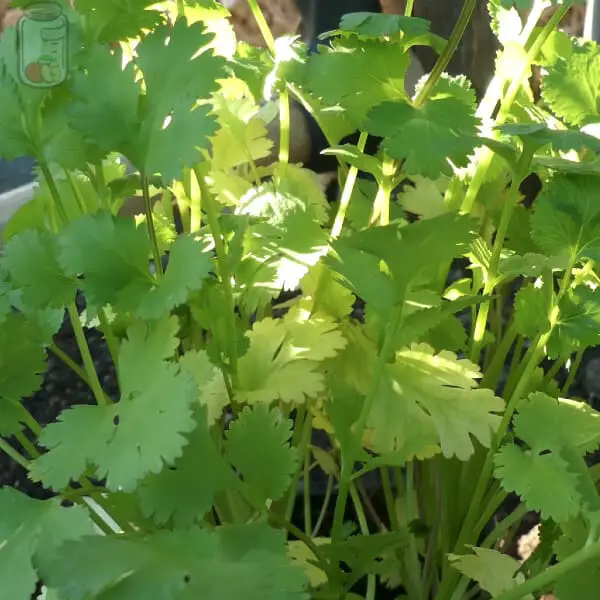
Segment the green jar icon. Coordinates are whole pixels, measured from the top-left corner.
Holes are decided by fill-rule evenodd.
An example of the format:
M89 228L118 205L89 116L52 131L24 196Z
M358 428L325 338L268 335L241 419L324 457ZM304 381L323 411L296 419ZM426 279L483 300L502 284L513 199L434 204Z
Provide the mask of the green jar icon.
M51 2L39 2L25 7L25 14L18 22L19 48L19 74L23 82L34 87L47 88L59 85L67 78L67 32L68 24L60 6Z

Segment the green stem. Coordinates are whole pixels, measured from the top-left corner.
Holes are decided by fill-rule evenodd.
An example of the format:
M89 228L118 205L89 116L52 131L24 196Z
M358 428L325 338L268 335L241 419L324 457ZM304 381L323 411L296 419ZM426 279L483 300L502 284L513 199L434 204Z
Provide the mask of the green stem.
M22 447L28 454L30 459L34 459L39 457L40 453L38 451L32 443L26 436L23 432L16 432L15 436L17 440Z
M257 0L247 0L250 9L257 24L269 51L274 57L276 53L275 42L273 35L266 20Z
M555 565L549 567L530 579L496 596L494 600L521 600L527 596L545 588L567 574L581 568L591 561L600 559L600 541L595 541Z
M75 180L75 179L68 169L64 169L64 172L70 187L77 202L81 215L86 214L86 208L85 203Z
M408 570L412 583L416 599L423 599L423 592L421 572L421 566L415 536L411 533L409 536L409 551L408 562L409 560ZM411 460L407 463L406 472L406 519L408 524L414 521L418 516L415 500L416 491L415 488L415 461Z
M216 204L199 167L193 167L200 188L203 204L214 241L218 267L219 277L223 286L226 306L223 308L227 315L226 323L229 346L228 351L229 357L230 376L233 383L237 380L237 361L238 357L237 340L235 328L235 304L232 286L232 276L229 265L229 258L227 254L224 237L220 224ZM236 384L232 383L232 389Z
M405 8L404 15L409 17L412 16L413 9L414 5L414 0L407 0Z
M177 10L178 18L181 18L185 16L185 0L177 0Z
M463 5L462 9L456 24L442 53L436 62L431 73L415 99L413 103L418 108L426 101L437 82L446 69L456 51L469 23L477 3L477 0L466 0Z
M161 257L156 230L154 225L154 221L152 211L152 207L149 189L149 181L146 175L142 173L141 176L141 183L144 202L147 228L154 258L156 271L160 279L164 276Z
M118 371L119 343L114 333L106 315L106 312L103 308L98 311L98 315L102 332L104 335L110 355L116 370Z
M57 210L62 221L63 226L67 225L69 221L67 213L62 201L55 181L46 162L42 160L39 163L39 167L47 184L54 202L54 206Z
M107 406L108 402L100 383L83 329L75 303L71 302L67 309L74 332L76 340L82 359L89 384L96 401L99 406Z
M95 178L97 185L97 191L101 199L102 203L107 210L110 210L110 193L105 179L103 166L102 161L97 161L94 165Z
M279 99L279 110L280 128L279 135L280 139L279 156L279 162L284 165L287 165L289 161L290 145L290 101L289 92L286 88L281 91Z
M373 224L378 221L380 226L384 226L389 224L390 216L390 199L393 183L392 183L397 166L394 160L387 156L383 159L382 170L383 177L379 183L377 194L374 200L370 223Z
M498 542L502 537L513 525L517 523L527 514L528 510L525 505L521 504L509 515L496 525L492 531L488 535L481 544L481 547L486 548L490 548Z
M322 526L328 509L332 494L333 490L334 482L334 477L330 475L328 479L322 506L313 530L311 536L312 538L317 537Z
M497 348L481 382L481 387L486 387L490 389L496 389L506 362L506 357L517 338L518 332L514 320L513 321L504 335L501 342Z
M89 385L89 380L86 373L84 369L83 369L61 349L53 342L50 347L51 351L76 374L78 375L83 382Z
M29 461L24 457L7 442L4 439L0 438L0 451L2 451L8 456L28 471L29 471Z
M555 29L570 7L570 3L559 7L539 33L530 34L537 36L531 44L529 39L526 47L530 47L526 57L503 97L499 111L495 121L496 125L504 123L510 111L524 79L533 61L537 56L548 37ZM486 147L478 151L478 163L477 168L465 195L460 212L465 214L471 212L472 208L482 186L487 180L487 176L494 154L490 148Z
M387 328L383 346L380 351L372 373L370 390L363 405L354 433L357 439L362 439L365 428L383 376L388 357L393 348L397 331L402 319L404 302L400 301L395 308L391 321ZM339 541L342 535L343 521L355 460L353 455L343 454L339 490L335 507L332 531L332 539L334 543Z
M524 152L521 157L504 204L499 225L497 229L483 292L484 297L489 297L497 284L500 260L506 236L515 208L520 197L520 183L529 170L533 156L533 152ZM472 343L469 358L475 364L479 363L491 303L491 299L485 299L481 304L478 311L472 338Z
M561 396L566 397L568 396L570 389L573 384L578 371L581 365L584 353L584 349L581 349L577 352L575 360L571 366L569 370L569 374L566 382L561 390Z
M310 473L310 461L311 453L309 444L307 444L304 454L303 479L303 497L304 519L304 528L307 535L310 535L312 530L311 496Z

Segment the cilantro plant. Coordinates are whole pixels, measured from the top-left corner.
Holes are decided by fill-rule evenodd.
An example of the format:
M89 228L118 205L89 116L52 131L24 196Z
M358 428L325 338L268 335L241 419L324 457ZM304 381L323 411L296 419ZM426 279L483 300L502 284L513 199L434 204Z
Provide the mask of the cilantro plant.
M477 98L467 78L444 74L477 3L467 0L449 41L431 34L429 22L413 17L410 1L403 16L349 13L313 56L295 36L274 40L255 0L247 0L267 43L264 51L236 41L225 7L211 0L169 2L65 0L60 4L69 24L68 79L54 88L30 88L18 78L19 47L26 43L9 27L0 40L0 157L35 156L39 180L35 196L5 226L0 271L0 448L53 497L40 501L8 486L0 489L0 600L28 600L34 593L48 600L301 599L384 598L387 590L411 600L530 599L551 591L562 600L596 598L600 573L600 471L588 460L600 445L600 413L570 392L585 350L600 343L600 308L597 263L600 258L600 47L563 34L557 27L573 2L565 0L542 26L547 1L488 1L499 48L495 75L484 97ZM339 195L330 202L314 173L290 161L290 102L301 102L319 125L338 164ZM95 404L68 406L55 421L42 427L27 409L27 399L39 389L51 353L63 361L90 387ZM504 552L524 517L533 511L541 521L540 544L524 564ZM85 331L101 331L114 364L120 394L103 389ZM404 81L412 46L431 46L439 61L409 98ZM73 329L80 356L68 356L54 340L64 318ZM521 183L534 175L541 181L541 194L525 203ZM144 212L124 217L121 207L134 194L144 199ZM529 85L532 67L543 73L539 98ZM279 147L267 137L267 123L279 120ZM375 154L364 150L372 136L380 140Z

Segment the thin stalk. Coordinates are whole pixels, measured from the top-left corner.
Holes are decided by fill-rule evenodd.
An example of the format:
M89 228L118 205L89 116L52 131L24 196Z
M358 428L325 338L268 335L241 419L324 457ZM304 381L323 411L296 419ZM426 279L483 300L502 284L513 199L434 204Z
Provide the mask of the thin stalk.
M421 575L421 568L416 540L414 535L410 533L409 540L409 572L416 594L416 598L424 599L423 590L423 581ZM418 517L417 508L415 502L415 461L413 459L407 463L406 472L406 517L409 524Z
M223 233L219 221L218 212L212 194L207 186L202 173L199 167L193 167L200 188L203 204L214 241L217 258L219 277L223 286L226 305L224 309L227 313L226 326L227 324L229 346L228 351L229 357L230 377L234 383L237 378L237 363L238 355L235 326L235 304L232 286L232 277Z
M63 204L57 187L48 165L45 161L40 161L39 166L50 191L54 204L54 208L56 208L62 221L63 225L68 224L69 220L66 210Z
M98 315L102 332L106 341L115 369L118 371L119 343L114 333L106 315L106 312L103 308L98 311Z
M386 156L383 162L382 168L383 172L383 176L379 184L377 193L374 200L370 223L373 224L377 222L382 226L388 225L390 220L390 199L393 183L392 183L396 169L396 161Z
M77 202L81 215L84 215L86 212L86 206L80 191L76 183L75 179L71 173L68 169L64 169L64 172L70 187Z
M528 70L549 36L556 28L570 7L571 2L561 5L538 34L531 32L537 36L534 41L528 40L527 47L529 47L526 58L517 74L513 79L502 99L500 109L496 118L496 125L504 124ZM465 195L460 211L465 214L471 212L482 185L486 182L489 168L495 154L490 148L484 147L478 154L478 166Z
M396 332L402 320L403 306L403 300L395 308L391 322L387 329L384 342L374 367L371 382L370 391L366 398L356 425L355 434L358 439L362 438L381 380L387 362L387 358L393 347ZM350 485L354 463L354 456L342 455L342 464L338 496L335 507L332 534L332 539L335 543L340 540L342 535L343 521Z
M94 170L95 178L97 186L97 191L101 199L103 205L108 211L110 208L110 194L106 183L102 161L99 161L94 164Z
M571 366L569 370L569 374L566 382L561 390L561 396L567 397L573 384L583 359L584 349L580 349L576 354L575 360Z
M490 296L496 286L501 255L509 225L511 221L514 210L521 195L520 190L520 183L529 169L533 158L533 153L527 151L521 157L504 204L499 224L497 229L483 292L484 297ZM477 365L481 355L483 340L487 324L491 301L490 299L484 299L479 308L473 332L471 349L469 355L470 360Z
M296 422L302 422L302 427L294 430L294 437L298 432L300 436L297 440L296 445L299 455L303 456L309 449L312 431L312 417L309 411L307 410L301 413L300 419L296 418ZM302 473L302 468L298 468L289 490L289 494L285 506L285 518L290 521L296 498L296 492Z
M387 528L380 517L371 500L362 482L358 479L351 484L350 492L352 497L352 489L355 487L361 499L366 511L380 532L386 532Z
M304 524L304 528L307 535L310 535L312 530L311 497L310 463L310 447L308 444L304 452L303 483L304 481L303 492Z
M83 382L89 385L89 380L86 373L84 369L82 368L61 349L54 343L51 343L50 349L55 356L56 356L76 374L78 375Z
M74 332L76 340L83 362L89 385L96 401L99 406L107 406L108 402L100 383L93 361L91 354L79 317L75 304L72 301L67 308L69 316Z
M276 53L275 40L269 26L259 5L257 0L247 0L250 9L259 29L269 51L274 57Z
M279 148L279 162L284 165L287 165L289 161L290 145L290 101L289 92L286 88L281 91L279 99L279 117L280 121L279 134L280 141Z
M313 530L311 536L312 538L317 537L323 524L330 502L333 490L334 484L334 477L330 475L328 479L322 506Z
M345 220L345 218L356 182L358 173L358 168L353 166L349 169L340 198L340 202L329 237L331 241L338 238L342 231ZM368 132L361 132L358 141L357 146L358 152L363 152L368 138Z
M154 259L156 271L160 279L164 276L161 257L156 230L154 224L150 194L149 189L149 181L146 175L142 173L141 178L142 191L144 202L146 219L146 223L148 231Z
M563 560L557 564L550 566L532 578L496 596L494 600L521 600L527 596L545 588L570 572L579 569L592 561L600 559L600 541L595 541Z
M436 62L431 73L413 102L414 106L419 107L426 101L437 82L446 69L456 51L469 23L477 3L477 0L466 0L463 5L462 9L456 24L443 51Z
M479 105L476 115L483 119L490 119L496 107L502 96L502 92L505 81L500 72L497 72L490 83ZM526 23L519 37L519 43L525 46L530 42L530 37L543 13L549 5L548 0L536 0L533 5L531 10L528 15Z
M40 454L31 441L27 438L23 432L17 432L15 435L16 439L29 456L30 459L36 459Z
M8 456L25 469L29 472L29 461L16 450L7 442L4 439L0 438L0 451L4 452Z
M567 358L560 358L560 357L555 360L550 368L544 377L542 385L545 387L550 384L550 383L556 376L560 370L565 364L567 362Z
M486 548L490 548L497 543L510 528L517 523L527 514L528 510L524 504L521 504L509 515L497 524L480 545L480 547Z
M405 8L404 15L409 17L412 16L413 9L414 5L414 0L407 0Z
M185 16L185 0L177 0L177 10L178 18L181 18Z
M481 382L481 387L486 387L492 389L496 389L506 361L506 357L518 336L517 328L513 320L504 335L501 342L497 348Z

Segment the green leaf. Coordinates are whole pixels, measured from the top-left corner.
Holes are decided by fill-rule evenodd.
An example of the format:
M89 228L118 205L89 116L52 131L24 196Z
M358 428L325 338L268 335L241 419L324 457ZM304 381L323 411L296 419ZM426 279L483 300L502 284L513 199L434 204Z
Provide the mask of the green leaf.
M25 304L38 308L50 307L55 308L62 308L74 299L77 286L76 282L73 278L66 276L58 261L59 250L57 238L51 234L32 230L23 232L12 238L3 249L2 266L7 271L14 286L22 290L22 299Z
M270 410L267 405L263 404L252 408L246 407L236 420L231 423L227 432L225 449L227 458L240 474L248 488L248 492L256 505L263 506L267 500L276 501L284 495L297 468L298 457L296 449L290 445L292 430L292 422L288 419L284 419L281 411L275 408Z
M478 584L481 589L487 592L493 597L497 596L523 582L525 578L523 574L518 572L521 566L517 560L496 550L476 547L472 547L474 554L466 555L449 554L449 560L452 566L464 575ZM532 595L523 596L523 600L533 600Z
M324 377L319 368L321 362L336 355L347 343L334 321L321 315L308 319L309 313L299 310L290 310L283 319L274 319L266 318L256 323L251 331L247 332L246 337L251 341L248 350L238 361L238 388L236 392L238 401L247 402L251 404L262 403L268 404L275 400L301 404L308 397L316 397L324 388Z
M161 531L146 535L110 537L90 537L63 545L52 563L42 574L48 586L56 589L65 600L86 600L92 597L101 597L106 600L131 600L136 597L150 600L191 600L195 598L243 598L247 600L309 600L305 592L306 578L301 568L295 565L286 557L285 533L273 531L261 523L254 526L229 526L213 531L192 527L185 531Z
M555 592L561 600L595 600L600 584L600 567L595 561L568 570L565 574L557 579L555 586ZM556 541L554 549L560 563L585 548L588 543L591 534L589 524L583 518L570 521L563 529L562 536Z
M332 261L336 269L344 275L346 270L351 284L357 289L359 285L363 288L372 289L371 279L381 276L376 274L380 270L371 266L372 261L362 258L364 264L359 268L355 252L347 252L348 248L366 252L385 262L391 274L400 298L405 287L414 280L441 263L461 255L467 248L468 243L474 238L474 221L469 217L452 213L447 213L437 217L420 221L400 228L396 223L386 226L372 227L336 241L333 245L341 260L341 268ZM387 285L376 281L378 286L383 289ZM368 301L361 291L358 295ZM370 270L365 270L368 263Z
M45 565L65 540L74 540L93 533L93 525L85 508L79 507L63 508L57 499L41 501L33 499L10 487L1 487L0 492L0 578L2 582L0 589L0 600L17 600L33 597L39 577L35 567L39 564Z
M600 48L594 42L589 42L582 46L574 48L574 52L562 60L557 61L543 79L541 92L544 101L556 115L563 119L573 126L578 127L588 122L596 121L599 114L598 107L598 100L600 96Z
M515 298L514 309L514 322L518 333L527 338L534 339L538 334L542 334L546 332L550 329L548 298L546 291L531 284L527 284L518 291Z
M553 256L561 255L570 258L600 260L600 204L596 199L600 185L600 178L592 176L560 175L554 176L544 189L536 201L531 219L533 239L544 251Z
M150 473L159 473L169 463L180 457L188 441L184 436L196 428L192 405L198 398L191 376L179 369L178 365L159 360L173 350L173 331L166 321L164 326L150 329L143 338L140 330L135 325L129 332L134 341L123 344L119 359L119 373L121 380L121 400L116 404L101 406L79 406L63 411L58 421L45 427L38 442L50 450L32 462L31 475L56 490L62 490L71 480L79 478L89 466L95 467L98 477L107 479L107 487L112 490L132 491L143 477ZM145 341L147 349L140 350L137 360L132 350L141 347Z
M198 22L189 26L185 19L179 19L172 28L164 25L147 34L136 47L137 65L142 70L146 93L142 97L140 83L136 81L132 62L122 69L120 56L101 46L96 47L85 64L85 72L74 74L72 86L75 99L71 112L73 125L86 136L95 141L105 152L116 151L125 155L145 175L160 174L166 183L181 177L183 167L190 167L201 159L200 148L208 146L208 137L216 131L215 118L209 115L210 107L206 105L197 106L197 99L205 99L217 89L217 79L223 76L224 60L207 50L195 56L211 39Z
M116 218L105 211L93 216L87 215L73 222L62 234L60 240L62 251L60 257L61 264L66 273L71 276L85 275L81 286L89 303L99 307L109 304L119 311L135 310L140 297L152 286L153 280L149 270L150 246L146 229L142 227L136 227L132 219Z
M361 36L372 37L391 36L398 33L403 33L409 36L417 36L425 34L429 31L429 21L420 18L401 15L366 12L355 12L346 14L341 18L340 25L340 29L349 32L355 33Z
M468 157L477 145L477 127L478 123L473 110L460 99L450 96L441 95L430 99L424 106L417 108L407 101L383 102L370 111L366 128L371 134L385 138L381 145L391 157L403 161L403 171L409 175L421 175L436 180L441 174L452 176L453 166L464 167L468 162ZM412 140L409 145L405 140Z
M505 444L495 456L496 473L505 490L517 492L530 510L540 511L543 517L562 523L578 515L582 508L578 477L561 451L566 448L583 456L586 452L594 450L600 445L600 436L598 426L600 414L581 402L552 398L540 392L532 394L522 402L515 420L515 435L528 446L524 449L513 444ZM552 488L552 494L547 493Z
M570 150L575 150L579 151L585 148L590 149L595 152L600 151L600 140L581 131L569 130L553 130L543 123L512 123L498 126L497 129L503 134L519 137L524 145L530 152L534 152L543 147L549 145L557 152L567 152Z
M368 111L384 100L395 100L408 98L405 90L404 77L410 61L409 53L400 53L398 46L384 41L356 39L336 40L333 51L320 47L320 53L311 56L305 69L303 85L328 106L340 105L344 111L345 115L355 128L360 128L364 125Z
M217 450L211 437L206 420L206 415L203 411L198 418L199 424L189 437L189 443L185 448L182 456L158 475L151 475L142 482L138 492L144 514L153 518L160 526L171 520L175 527L187 527L202 519L212 506L216 495L220 492L235 488L238 481L232 469Z
M19 313L12 313L7 315L0 324L0 399L19 400L32 394L40 388L42 381L42 374L47 370L46 355L40 341L40 335L36 325Z
M417 444L423 449L439 444L445 457L455 456L460 460L467 460L474 452L472 437L476 438L484 447L489 447L493 435L501 420L499 413L504 409L504 402L490 390L476 387L476 379L482 377L478 367L466 359L459 359L452 353L445 350L435 355L432 348L424 344L413 344L410 348L397 352L395 364L387 367L369 418L371 448L378 452L390 452Z
M597 290L593 290L583 284L571 290L561 300L559 307L560 311L553 335L560 339L554 341L566 349L576 349L595 346L600 344L600 301Z
M80 0L77 5L77 11L85 17L88 30L93 38L101 42L112 42L137 38L143 30L153 29L163 21L163 15L157 10L151 10L150 6L156 6L153 0L107 0L99 4L93 0Z
M171 248L168 265L163 278L141 301L137 311L138 316L147 319L154 319L158 318L187 301L191 293L200 289L212 271L212 256L204 250L203 244L190 236L179 236Z

